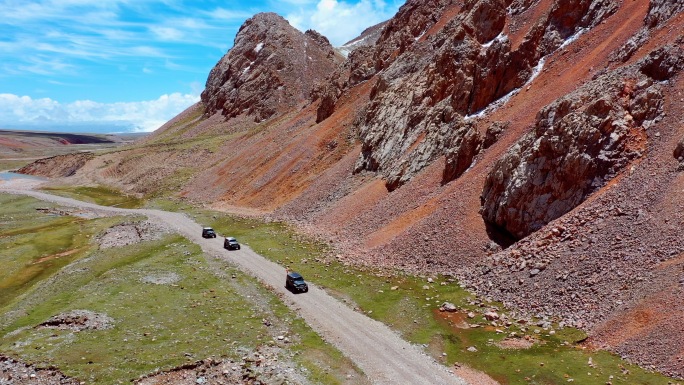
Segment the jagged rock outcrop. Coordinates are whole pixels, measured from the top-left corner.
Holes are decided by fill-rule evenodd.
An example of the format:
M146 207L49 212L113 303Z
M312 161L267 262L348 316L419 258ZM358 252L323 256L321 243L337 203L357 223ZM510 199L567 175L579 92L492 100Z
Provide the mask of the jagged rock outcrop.
M649 9L644 21L644 27L636 34L626 42L624 46L613 55L612 60L617 61L626 62L635 54L637 50L647 42L652 30L658 28L684 9L684 0L651 0L649 3Z
M334 113L336 103L343 92L352 86L370 78L375 74L375 70L372 64L371 55L373 48L370 46L362 46L349 53L344 65L340 66L335 72L325 80L316 85L312 93L312 101L320 100L317 112L317 122L320 123Z
M361 35L343 46L340 51L347 56L347 60L335 71L326 79L315 86L312 97L312 101L320 100L317 112L317 123L321 122L333 114L337 101L344 91L358 84L371 78L375 75L377 71L374 64L373 55L376 49L376 44L387 22L384 22L364 30Z
M673 77L684 68L684 50L681 45L679 46L665 46L654 51L643 60L640 65L640 71L651 78L657 81L666 81ZM680 44L684 44L683 40Z
M410 0L405 3L391 20L372 27L364 31L359 38L352 40L347 46L359 41L363 43L354 44L355 49L349 52L347 60L341 68L319 85L314 100L321 99L317 115L317 122L323 121L332 114L339 97L346 90L362 82L370 79L380 71L388 67L404 52L412 46L431 28L436 24L448 9L460 7L460 1L452 0L430 0L426 1ZM372 40L374 44L366 44Z
M476 152L446 147L449 143L480 143L483 139L442 140L443 136L428 134L435 132L449 132L451 136L470 132L459 124L497 100L523 86L533 75L534 69L542 58L560 47L564 41L585 28L590 28L613 13L618 5L613 1L590 0L555 1L546 17L536 24L516 50L512 50L510 42L503 32L510 0L467 0L445 27L424 41L413 43L410 48L394 50L407 53L384 69L382 60L376 61L376 69L382 69L372 93L367 115L358 125L363 148L355 171L380 171L385 178L387 187L391 190L411 179L415 174L440 156L447 156L444 183L457 177L471 162ZM400 19L396 18L385 27L385 33L396 25ZM412 11L421 15L419 7ZM454 114L460 115L461 119L452 118Z
M388 67L401 55L408 50L439 21L447 10L460 8L462 1L454 0L408 0L385 26L373 52L373 58L375 70L380 71Z
M649 3L648 15L646 16L645 23L648 28L653 28L660 25L671 18L671 17L684 10L684 0L651 0Z
M606 74L546 107L538 113L534 129L514 145L505 156L496 163L487 178L482 195L482 216L486 221L520 239L571 210L585 200L587 196L604 185L628 165L630 161L643 155L648 127L662 113L663 99L658 82L671 77L682 68L682 52L673 46L655 51L637 65Z
M304 35L294 28L283 18L273 13L261 13L247 20L240 29L235 39L234 46L218 63L211 71L207 80L206 87L202 94L202 101L206 107L205 115L212 115L219 112L227 118L245 115L258 122L274 117L309 99L311 90L314 84L326 78L339 64L343 59L333 48L325 37L314 31L307 31Z
M510 124L510 122L495 122L488 126L486 131L483 143L483 148L488 148L492 145L498 141L498 139L507 128Z

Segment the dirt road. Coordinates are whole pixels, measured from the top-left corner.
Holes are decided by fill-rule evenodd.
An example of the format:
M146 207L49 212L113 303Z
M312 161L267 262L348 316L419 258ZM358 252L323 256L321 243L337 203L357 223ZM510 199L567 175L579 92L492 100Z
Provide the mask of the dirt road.
M240 251L224 251L221 239L202 239L201 234L201 226L184 214L144 209L132 210L102 206L22 188L15 188L15 183L0 183L0 192L25 195L67 206L121 214L144 214L151 220L170 227L200 246L205 253L220 258L231 261L245 272L254 276L278 293L282 294L285 303L299 314L309 325L327 341L335 346L359 366L374 384L429 385L451 384L466 385L466 382L425 354L418 348L401 339L396 333L383 324L356 312L311 283L308 293L295 295L284 288L285 268L266 259L244 245Z

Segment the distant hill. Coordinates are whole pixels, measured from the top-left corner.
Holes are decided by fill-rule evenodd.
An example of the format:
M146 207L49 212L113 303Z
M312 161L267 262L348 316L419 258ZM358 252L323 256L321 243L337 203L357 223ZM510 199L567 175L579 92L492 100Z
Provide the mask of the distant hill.
M122 145L144 137L148 133L100 134L55 132L14 130L8 130L0 129L0 159L48 156L71 152L97 149Z
M122 133L136 132L136 129L129 122L78 122L61 124L53 122L28 123L24 122L17 122L13 123L3 122L0 129L5 130L32 131L43 132L79 133L88 134L99 134Z

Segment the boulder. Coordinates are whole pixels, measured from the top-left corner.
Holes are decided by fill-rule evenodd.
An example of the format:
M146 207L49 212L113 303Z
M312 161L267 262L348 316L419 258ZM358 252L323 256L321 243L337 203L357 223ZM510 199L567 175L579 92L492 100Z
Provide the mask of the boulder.
M484 316L486 320L490 321L494 321L500 319L500 315L497 313L493 311L489 311L485 313L484 313L483 317Z

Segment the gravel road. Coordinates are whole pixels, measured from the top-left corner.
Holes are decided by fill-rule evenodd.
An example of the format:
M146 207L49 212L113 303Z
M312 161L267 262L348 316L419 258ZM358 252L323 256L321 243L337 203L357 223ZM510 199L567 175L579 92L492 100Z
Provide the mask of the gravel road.
M446 367L440 364L416 347L401 339L399 335L383 324L351 309L316 286L310 283L308 293L294 295L284 287L286 273L285 268L266 259L244 245L241 250L229 252L223 248L222 238L205 239L201 238L201 226L184 214L157 210L139 209L135 210L107 207L21 188L19 183L0 183L0 192L25 195L67 206L119 214L137 214L145 215L151 220L175 230L200 246L204 252L210 255L230 261L247 273L254 276L280 294L286 304L297 312L309 325L327 341L335 346L354 362L368 377L373 384L429 385L450 384L467 385L466 381L458 377Z

